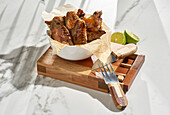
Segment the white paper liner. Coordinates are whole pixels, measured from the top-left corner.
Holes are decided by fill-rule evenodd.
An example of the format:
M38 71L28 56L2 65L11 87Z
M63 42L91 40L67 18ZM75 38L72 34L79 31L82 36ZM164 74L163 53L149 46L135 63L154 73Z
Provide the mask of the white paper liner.
M95 40L89 43L82 45L76 45L77 47L81 47L86 49L96 56L101 62L106 63L111 52L111 48L110 44L111 34L112 33L110 29L103 23L102 24L102 29L106 31L106 34L102 35L100 39ZM42 14L42 18L43 16L44 21L48 21L52 20L55 16L65 16L68 11L77 11L77 9L76 8L69 4L53 9L50 13L45 12L45 10ZM51 37L50 40L50 41L53 48L53 54L58 54L63 48L67 46L67 44L64 44L52 39ZM74 54L77 55L79 54Z

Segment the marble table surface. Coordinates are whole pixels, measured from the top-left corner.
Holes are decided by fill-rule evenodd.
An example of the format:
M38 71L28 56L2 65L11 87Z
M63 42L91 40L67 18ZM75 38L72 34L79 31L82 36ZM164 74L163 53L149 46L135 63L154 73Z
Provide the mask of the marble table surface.
M169 11L170 1L166 0L103 0L56 0L0 0L0 115L75 115L79 114L84 115L132 115L168 115L170 112L170 88L169 83L170 79L169 75L170 55L170 37L169 33L170 27L170 16ZM49 12L54 8L65 4L71 4L78 8L81 8L87 12L91 13L96 10L103 10L103 21L114 31L123 31L124 29L128 29L134 32L140 37L140 41L138 44L138 51L137 53L146 55L146 59L144 64L137 76L131 88L126 95L128 100L129 104L124 111L117 111L109 94L104 93L90 89L68 83L43 76L37 74L36 66L36 62L41 55L46 51L49 46L49 42L47 38L46 29L47 29L41 17L41 14L44 10Z

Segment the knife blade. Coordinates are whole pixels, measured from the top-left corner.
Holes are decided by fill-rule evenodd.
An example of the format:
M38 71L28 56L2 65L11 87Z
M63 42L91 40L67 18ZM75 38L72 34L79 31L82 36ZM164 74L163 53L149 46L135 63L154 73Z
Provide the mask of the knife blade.
M109 64L107 63L112 63L116 61L121 58L124 58L132 54L134 54L137 50L137 46L134 44L129 44L123 45L115 43L112 43L111 41L111 48L112 52L108 58L106 63ZM92 70L93 70L98 68L98 64L100 67L102 64L102 62L98 59L94 59L95 60L93 66L92 65ZM94 58L96 58L95 55ZM93 56L91 57L93 58Z
M108 64L109 63L113 63L117 61L118 60L113 54L112 52L108 58L106 63ZM103 63L98 59L97 58L92 67L92 70L94 70L98 68L100 67L98 66L102 66ZM97 57L93 57L91 58L95 58ZM96 59L91 59L94 60Z

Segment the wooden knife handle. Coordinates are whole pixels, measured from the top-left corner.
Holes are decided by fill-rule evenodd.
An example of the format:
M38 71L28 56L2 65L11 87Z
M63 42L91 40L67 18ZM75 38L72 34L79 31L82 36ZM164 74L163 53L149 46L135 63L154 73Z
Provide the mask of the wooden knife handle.
M116 107L121 110L125 109L128 104L127 98L126 97L121 87L119 82L117 83L110 83L108 84L110 92L112 96L113 101Z

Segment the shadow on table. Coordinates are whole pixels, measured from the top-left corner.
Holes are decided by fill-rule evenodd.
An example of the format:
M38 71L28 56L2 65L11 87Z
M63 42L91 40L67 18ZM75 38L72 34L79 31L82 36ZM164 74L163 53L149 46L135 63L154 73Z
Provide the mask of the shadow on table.
M1 73L4 74L5 74L9 68L13 72L13 76L8 76L9 80L15 88L21 90L25 88L30 84L34 83L35 80L37 75L36 70L36 63L39 58L46 50L49 46L50 45L44 45L40 47L33 46L29 47L23 46L19 48L15 49L9 53L8 54L0 55L0 59L4 60L4 61L1 66L3 67L3 66L7 68ZM7 67L10 63L12 66Z
M35 46L27 47L24 46L14 50L8 54L4 55L0 55L0 59L6 60L2 63L6 65L10 63L14 64L8 69L11 69L14 74L15 75L10 78L9 76L10 81L15 88L19 90L23 90L29 86L29 84L41 85L46 86L58 88L56 87L65 87L77 90L88 94L99 101L107 108L112 111L117 112L137 111L137 113L141 112L143 113L150 114L150 107L148 94L147 85L145 81L141 80L140 76L138 74L137 78L131 88L127 95L129 105L127 107L124 111L119 111L115 106L110 95L110 94L105 93L101 92L91 89L80 86L65 82L61 81L55 79L40 75L37 76L36 65L36 63L39 57L46 51L49 46L48 45L44 45L40 47ZM5 74L5 72L8 68L2 73ZM7 95L11 95L8 92ZM6 96L5 94L3 97Z
M150 109L148 97L147 85L144 81L139 78L136 80L135 81L134 87L136 87L137 88L133 88L131 92L133 93L129 94L127 92L127 96L129 103L128 107L123 111L118 110L115 106L112 100L112 98L110 94L101 92L96 90L95 90L80 86L66 82L58 80L41 75L38 75L36 81L35 80L35 85L40 85L52 87L65 87L80 91L86 93L87 93L91 96L99 101L107 108L111 111L115 112L119 112L132 111L131 109L133 108L137 108L138 110L138 112L146 113L146 111L148 115L150 113ZM132 95L133 98L130 98L130 95ZM145 101L140 101L143 99L145 99ZM135 103L136 105L131 104L131 103ZM142 94L141 96L141 93L144 93L144 95Z

